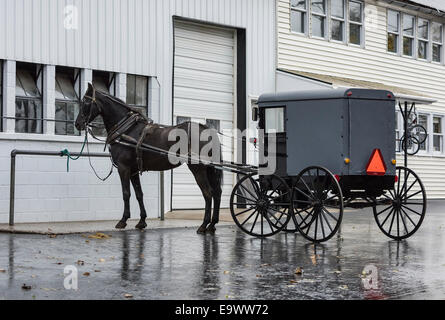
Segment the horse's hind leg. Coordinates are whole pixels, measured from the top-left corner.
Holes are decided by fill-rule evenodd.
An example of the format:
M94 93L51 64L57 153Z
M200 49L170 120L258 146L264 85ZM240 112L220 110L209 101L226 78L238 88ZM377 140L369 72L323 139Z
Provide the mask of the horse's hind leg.
M210 224L205 231L214 233L216 229L215 226L219 221L219 214L222 190L221 188L223 171L219 170L209 166L208 171L208 178L212 187L213 207L213 212L212 219Z
M197 233L205 233L207 225L210 223L211 217L211 207L212 199L211 186L207 178L207 171L205 166L201 165L188 165L195 178L196 181L202 192L205 202L205 213L202 225L198 228Z
M123 197L124 205L124 210L122 219L118 222L115 228L121 229L125 228L127 224L126 222L130 217L130 198L131 194L130 185L130 170L126 168L124 169L119 169L119 174L121 181Z
M137 173L131 177L131 182L135 191L135 193L140 209L140 220L136 226L134 226L138 229L143 229L147 227L147 225L145 221L147 216L145 208L143 201L143 193L140 180L139 174Z

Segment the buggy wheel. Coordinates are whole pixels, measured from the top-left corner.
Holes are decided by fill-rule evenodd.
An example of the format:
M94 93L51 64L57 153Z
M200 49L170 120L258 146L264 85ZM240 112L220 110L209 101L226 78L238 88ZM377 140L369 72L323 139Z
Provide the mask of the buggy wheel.
M396 240L401 240L409 237L417 231L424 219L427 204L426 193L423 185L419 177L411 169L403 167L396 167L396 173L398 177L398 181L394 185L394 189L389 191L380 198L375 200L375 204L373 207L374 216L378 226L383 233L389 237Z
M333 174L325 168L317 166L311 166L300 172L293 186L292 204L296 225L299 232L307 239L313 242L321 242L326 241L332 237L337 231L341 223L343 212L343 195L339 183Z
M291 207L289 202L291 191L286 182L281 178L275 175L261 176L255 173L242 177L232 190L230 202L231 215L238 227L249 235L260 237L266 237L271 236L284 229L291 217Z

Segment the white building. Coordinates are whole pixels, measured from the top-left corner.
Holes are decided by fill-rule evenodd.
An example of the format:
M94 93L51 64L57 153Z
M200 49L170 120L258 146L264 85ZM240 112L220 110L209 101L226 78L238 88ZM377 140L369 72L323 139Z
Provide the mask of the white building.
M408 164L422 179L429 199L445 197L445 151L444 147L445 113L445 64L444 40L445 2L440 0L287 0L277 0L277 90L288 90L294 88L308 89L312 88L346 86L388 89L394 92L399 101L417 102L418 122L427 128L428 138L417 155L409 157ZM401 115L397 112L399 138L403 129ZM402 155L398 155L398 164L403 165Z
M171 124L188 118L224 129L249 127L250 98L275 89L276 36L275 32L276 4L274 0L77 0L58 1L38 0L29 1L0 0L0 99L1 103L0 162L0 223L8 222L10 155L12 149L59 151L66 148L72 151L79 151L84 137L72 126L88 81L145 111L158 123ZM123 204L120 184L117 172L106 182L97 181L85 159L70 162L70 172L66 173L66 161L60 158L39 156L17 156L15 222L118 219L122 216ZM165 173L164 204L165 211L177 208L202 208L200 191L184 168ZM149 217L158 217L160 213L160 174L156 172L144 174L142 180ZM94 165L103 176L109 171L110 163L105 159L92 159ZM224 200L226 203L233 183L233 175L225 175ZM132 217L140 215L137 203L132 196ZM234 160L230 143L222 156ZM97 142L90 151L101 151L102 145Z

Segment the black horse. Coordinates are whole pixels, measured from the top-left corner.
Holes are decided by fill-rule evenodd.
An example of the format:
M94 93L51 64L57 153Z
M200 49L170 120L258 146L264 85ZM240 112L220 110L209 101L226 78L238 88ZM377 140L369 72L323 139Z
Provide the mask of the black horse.
M90 83L81 103L81 109L75 123L77 130L84 130L90 125L92 121L100 115L107 131L107 140L110 144L111 156L114 164L118 169L119 175L121 180L124 204L123 218L117 223L116 228L125 228L130 217L130 207L129 200L131 195L130 186L131 180L140 208L140 220L135 228L142 229L146 227L146 212L143 201L143 194L139 176L139 172L146 171L160 171L174 169L183 163L172 163L167 155L145 150L141 152L130 146L123 145L115 141L124 135L142 145L144 144L168 151L177 141L169 141L169 133L175 129L181 129L188 134L187 140L191 142L190 131L191 124L197 126L200 134L209 127L199 124L187 122L174 126L164 126L153 123L139 111L127 105L121 100L109 94L96 90ZM198 228L197 233L215 232L215 226L218 222L221 196L222 172L211 165L187 161L187 164L200 188L205 200L205 213L202 225ZM210 140L214 151L213 145L220 150L219 138ZM129 126L129 118L136 115L138 120ZM204 142L199 142L199 151L205 146ZM213 216L211 216L212 198L213 200Z

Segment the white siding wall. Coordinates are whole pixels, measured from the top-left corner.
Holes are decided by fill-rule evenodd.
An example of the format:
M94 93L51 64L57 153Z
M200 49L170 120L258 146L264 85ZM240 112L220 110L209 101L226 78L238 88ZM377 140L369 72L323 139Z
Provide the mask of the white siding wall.
M420 61L387 53L386 34L386 8L382 1L366 0L365 11L365 44L364 48L308 38L290 31L290 0L278 0L277 4L278 28L278 68L316 73L376 82L413 90L438 100L433 105L417 106L418 111L445 113L445 66L440 64ZM419 174L424 182L429 198L445 198L445 157L419 156L409 158L409 166ZM403 164L401 157L397 163ZM424 16L432 20L432 17Z
M246 28L247 72L247 95L257 96L266 91L274 91L275 79L275 0L269 0L59 0L0 0L0 59L24 61L52 65L60 65L125 73L132 73L156 77L159 83L151 83L150 92L156 95L151 101L161 109L152 108L154 119L164 124L170 124L172 120L172 96L173 16L179 16L236 28ZM8 190L9 180L9 154L12 148L46 149L59 150L64 148L64 141L75 141L69 144L70 150L79 150L81 139L67 139L59 136L54 143L45 142L53 137L43 137L44 141L35 141L35 136L0 133L0 156L2 160L0 186L3 191ZM65 11L66 5L73 5L77 8L78 18L77 29L71 30L64 28ZM121 194L116 192L110 199L117 199L113 206L104 198L98 203L109 207L110 218L120 215L122 208ZM151 188L143 187L146 197L147 207L154 206L149 216L157 217L159 213L156 198L149 203L149 197L157 197L155 187ZM8 204L4 197L9 198L9 193L2 192L0 206L0 222L7 221ZM168 171L165 176L165 209L170 209L171 178ZM157 176L144 174L145 178L144 187L151 181L157 186ZM9 116L14 116L14 99L8 102L7 112ZM55 168L60 166L61 159L48 159L49 166ZM39 220L40 214L28 214L28 221ZM139 215L137 206L132 205L132 216ZM24 212L17 208L17 222ZM51 219L65 220L62 216L55 214ZM92 206L95 195L88 195L89 202ZM109 217L91 214L91 219ZM27 184L23 178L18 180L17 184ZM116 174L112 183L119 185ZM13 96L14 86L11 86L9 96ZM85 171L91 178L91 172L84 166ZM71 193L66 193L66 199L73 197ZM95 212L92 207L87 212ZM27 170L24 166L20 170ZM101 182L94 185L101 186Z

